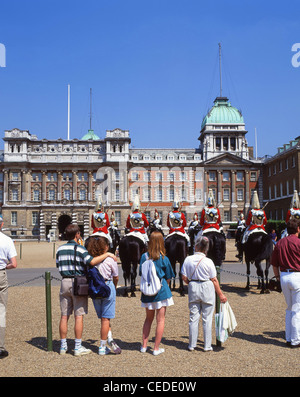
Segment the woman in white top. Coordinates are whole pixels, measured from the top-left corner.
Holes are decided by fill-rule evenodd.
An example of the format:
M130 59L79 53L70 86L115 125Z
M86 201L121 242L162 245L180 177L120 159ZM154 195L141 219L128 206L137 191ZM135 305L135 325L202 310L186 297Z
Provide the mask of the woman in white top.
M202 319L204 339L204 351L208 351L212 350L211 342L212 340L212 323L215 306L215 293L219 296L221 302L225 303L227 299L220 289L215 266L212 260L206 257L209 246L209 241L207 237L203 236L199 236L196 240L195 245L195 254L186 258L183 264L181 271L183 280L188 286L189 308L190 312L189 325L189 344L188 348L191 352L196 347L198 336L198 331L200 316L202 312Z

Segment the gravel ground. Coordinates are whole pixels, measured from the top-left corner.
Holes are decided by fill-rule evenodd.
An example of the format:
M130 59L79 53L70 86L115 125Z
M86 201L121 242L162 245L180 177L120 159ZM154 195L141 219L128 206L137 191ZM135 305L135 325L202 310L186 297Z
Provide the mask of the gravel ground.
M167 310L165 331L161 346L165 348L165 353L156 357L151 354L153 350L155 325L151 331L149 342L150 351L142 355L139 351L145 310L140 307L140 291L135 298L125 298L121 296L122 288L118 289L116 309L116 318L112 321L113 337L122 349L122 354L116 355L98 356L98 351L100 326L91 301L89 301L89 312L84 321L84 345L93 351L90 355L79 357L73 356L74 338L73 334L74 320L70 317L68 338L70 353L64 356L59 355L59 338L58 327L60 315L58 294L60 288L52 285L52 305L53 351L47 351L45 287L16 286L9 289L6 337L6 346L10 356L0 361L2 377L165 377L300 377L299 350L285 347L284 330L285 303L283 295L275 292L269 294L261 295L253 283L250 291L244 291L245 283L222 284L223 289L234 312L238 323L235 333L220 348L214 344L212 352L203 352L202 326L200 322L198 346L193 352L188 352L188 298L179 296L178 292L174 291L173 296L175 304ZM29 249L29 243L24 243L22 250L23 259L18 261L19 267L47 267L52 261L52 246L48 243L48 253L42 243L36 244L36 249ZM28 252L34 252L38 256L28 260L28 253L25 257L25 245ZM43 250L43 256L35 252ZM47 254L50 261L46 265ZM237 253L231 248L231 254ZM216 336L213 330L213 342Z

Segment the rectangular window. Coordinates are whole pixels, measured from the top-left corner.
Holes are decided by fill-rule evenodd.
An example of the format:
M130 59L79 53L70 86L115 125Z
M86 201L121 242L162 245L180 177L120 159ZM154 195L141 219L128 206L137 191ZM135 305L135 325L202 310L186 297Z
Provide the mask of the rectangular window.
M229 181L230 178L229 173L228 171L224 171L223 174L223 181Z
M12 211L11 214L11 225L16 226L17 226L17 213L16 211Z
M18 189L12 189L12 201L18 201Z
M147 172L144 172L144 179L145 181L150 182L151 180L151 174L148 170Z
M251 171L250 176L250 181L256 181L256 172L255 171Z
M214 171L209 171L209 180L212 181L216 181L216 172Z
M173 172L169 172L169 181L170 181L174 182L175 180L175 173Z
M33 201L40 201L40 191L38 190L34 190L33 193Z
M202 189L195 189L195 197L196 201L201 201L202 199Z
M50 189L49 191L48 198L50 200L55 200L55 190L54 189Z
M139 176L138 172L132 172L132 179L131 177L132 181L138 181L139 177Z
M244 179L244 175L243 171L237 171L237 181L243 181Z
M70 200L71 195L70 190L71 189L65 189L64 192L64 199L66 200Z
M156 181L162 181L163 177L162 179L162 173L160 172L156 172Z
M121 211L115 211L115 219L117 222L119 226L121 223Z
M86 189L80 189L79 194L79 200L86 200Z
M32 214L32 225L38 225L39 217L39 212L37 211L33 211Z
M230 211L226 211L225 209L224 214L224 220L225 222L229 222L230 220Z
M14 181L18 181L19 174L17 173L19 172L12 172L11 180Z
M240 188L241 189L237 189L237 200L239 201L243 201L244 199L244 190Z
M115 195L115 201L120 201L120 190L119 186L116 186Z
M229 201L230 197L230 192L228 188L225 188L223 191L223 200L225 201Z

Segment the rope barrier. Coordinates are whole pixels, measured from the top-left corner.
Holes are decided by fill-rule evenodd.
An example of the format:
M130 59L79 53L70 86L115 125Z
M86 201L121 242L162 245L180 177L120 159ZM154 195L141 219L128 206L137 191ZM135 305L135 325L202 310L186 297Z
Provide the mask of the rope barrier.
M240 276L246 277L250 276L249 277L258 279L262 280L262 276L248 275L246 273L242 273L231 271L225 269L219 268L220 272L224 272ZM11 285L8 286L8 288L10 288L24 285L31 282L41 278L45 280L45 275L41 275L28 280L27 280ZM51 280L61 281L61 279L54 276L51 276ZM174 277L176 278L172 278L172 280L179 280L179 277Z

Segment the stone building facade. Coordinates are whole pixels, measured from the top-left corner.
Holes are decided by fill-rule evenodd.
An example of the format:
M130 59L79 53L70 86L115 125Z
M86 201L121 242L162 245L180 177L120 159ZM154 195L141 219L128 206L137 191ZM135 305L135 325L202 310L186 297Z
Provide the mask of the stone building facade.
M264 162L263 177L263 182L264 190L263 194L264 198L265 211L268 219L279 220L285 220L286 218L287 212L290 207L294 191L296 189L299 195L300 183L299 175L300 155L300 136L278 148L277 152L274 156L266 158Z
M4 146L0 164L0 204L7 234L17 238L37 239L46 240L50 230L54 230L57 238L71 221L78 223L85 238L91 233L90 221L99 193L110 216L113 211L122 231L125 225L135 195L139 194L143 211L152 220L155 208L159 212L165 228L168 213L175 198L179 198L188 221L192 219L195 212L200 213L205 203L209 187L213 190L225 225L235 221L241 211L246 212L250 204L251 190L258 189L262 201L262 161L253 159L251 148L247 145L245 124L241 113L229 103L227 97L216 98L213 106L203 120L199 138L200 146L192 149L168 148L132 148L129 131L120 129L107 130L105 138L101 140L91 129L83 138L69 140L61 139L53 140L41 139L27 131L16 129L5 131Z

